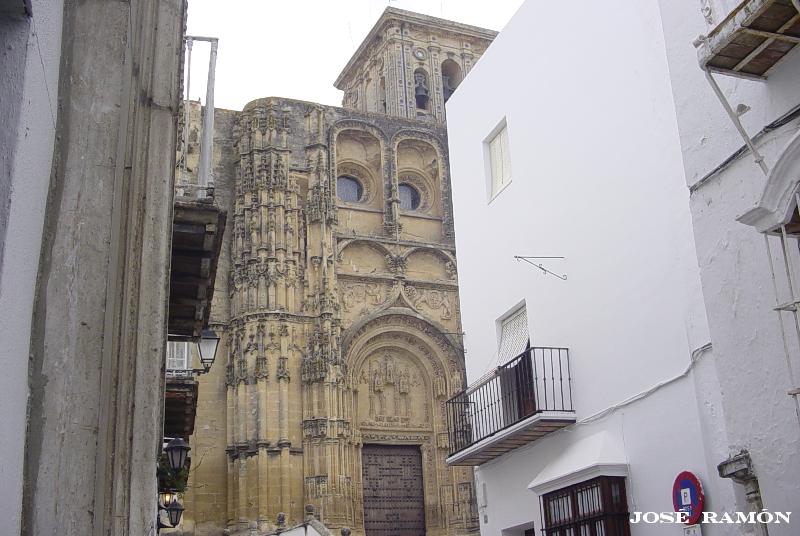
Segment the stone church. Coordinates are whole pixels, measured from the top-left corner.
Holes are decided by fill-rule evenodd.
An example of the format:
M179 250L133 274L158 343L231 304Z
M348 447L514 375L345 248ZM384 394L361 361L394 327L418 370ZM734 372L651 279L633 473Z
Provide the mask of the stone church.
M343 109L284 98L258 98L239 112L216 109L214 140L215 200L228 210L228 222L211 309L211 326L223 336L216 366L201 381L183 528L185 535L261 534L302 523L308 510L334 534L346 526L356 535L459 535L479 532L471 468L445 466L448 438L444 402L465 386L444 103L497 34L492 31L388 7L334 84L344 92ZM189 173L196 172L200 104L192 107L186 157Z

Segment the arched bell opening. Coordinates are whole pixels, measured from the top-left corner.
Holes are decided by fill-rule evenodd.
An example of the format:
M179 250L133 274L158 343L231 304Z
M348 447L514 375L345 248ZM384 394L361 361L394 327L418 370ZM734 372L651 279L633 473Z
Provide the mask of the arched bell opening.
M446 103L461 82L463 77L461 67L454 61L448 58L442 62L441 68L442 78L443 98Z

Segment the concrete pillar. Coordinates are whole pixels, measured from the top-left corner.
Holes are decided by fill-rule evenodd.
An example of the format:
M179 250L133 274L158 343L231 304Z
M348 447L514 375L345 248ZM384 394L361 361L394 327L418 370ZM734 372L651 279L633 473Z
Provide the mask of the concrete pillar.
M163 423L165 331L170 252L173 182L185 4L183 0L139 0L129 2L69 3L64 9L61 69L58 96L57 134L36 294L30 350L30 391L23 503L23 534L113 534L122 536L154 533L156 516L156 459L160 449Z

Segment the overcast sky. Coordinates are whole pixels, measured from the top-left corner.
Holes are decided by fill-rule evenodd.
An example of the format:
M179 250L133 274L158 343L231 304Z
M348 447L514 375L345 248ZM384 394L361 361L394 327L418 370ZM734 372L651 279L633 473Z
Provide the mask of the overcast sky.
M241 110L246 103L257 98L271 96L288 97L331 105L341 105L341 92L333 87L334 81L387 5L500 31L524 0L319 0L189 0L188 35L219 37L215 92L215 107ZM205 100L205 84L208 61L208 44L196 42L193 49L191 80L191 98Z

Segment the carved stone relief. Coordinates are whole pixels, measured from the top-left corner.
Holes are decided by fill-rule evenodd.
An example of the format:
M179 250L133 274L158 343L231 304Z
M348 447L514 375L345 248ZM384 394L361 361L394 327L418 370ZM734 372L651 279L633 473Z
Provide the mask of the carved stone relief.
M430 420L430 409L429 398L423 378L423 374L415 363L406 357L390 351L386 351L372 356L365 361L357 377L358 393L358 409L362 426L397 428L401 427L428 428Z

